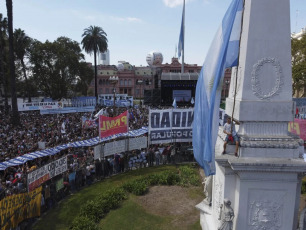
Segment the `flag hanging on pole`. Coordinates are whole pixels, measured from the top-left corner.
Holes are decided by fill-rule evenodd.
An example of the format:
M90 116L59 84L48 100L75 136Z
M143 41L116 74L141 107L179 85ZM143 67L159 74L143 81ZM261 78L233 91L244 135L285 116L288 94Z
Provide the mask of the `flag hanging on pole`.
M221 96L223 77L225 68L235 66L238 62L239 44L241 28L241 22L243 6L243 0L232 0L231 4L228 9L216 34L205 59L204 63L197 82L195 103L194 110L193 135L193 140L194 156L198 163L204 170L206 176L213 175L215 174L215 144L217 139L219 120L219 115L218 115Z
M176 99L175 97L172 105L176 110L177 106Z
M184 27L185 21L185 0L184 0L183 11L182 16L181 27L179 39L178 48L178 58L182 57L181 56L181 55L182 50L184 54L184 35L185 31Z

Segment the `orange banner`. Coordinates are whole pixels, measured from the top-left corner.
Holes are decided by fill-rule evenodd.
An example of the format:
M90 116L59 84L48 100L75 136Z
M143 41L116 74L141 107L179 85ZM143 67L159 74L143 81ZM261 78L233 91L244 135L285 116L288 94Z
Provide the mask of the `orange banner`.
M124 133L128 132L128 111L125 111L125 112L116 117L108 117L100 115L99 118L99 134L100 138L104 138L115 134Z

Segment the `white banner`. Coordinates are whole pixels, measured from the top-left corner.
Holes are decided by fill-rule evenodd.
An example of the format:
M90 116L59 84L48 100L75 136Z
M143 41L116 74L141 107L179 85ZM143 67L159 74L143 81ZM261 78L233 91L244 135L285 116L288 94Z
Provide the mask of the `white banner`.
M32 103L18 103L18 111L24 111L41 110L58 109L64 108L62 102L34 102Z
M67 158L66 156L64 157L56 160L34 171L30 172L27 176L28 187L28 191L31 191L46 181L66 171L67 171Z
M126 150L126 140L118 140L120 141L109 142L111 143L106 143L104 147L104 155L105 157L111 155L118 153L125 152Z
M158 143L181 142L192 142L192 129L194 113L194 109L166 109L164 110L150 110L149 115L149 131L150 143L154 144Z
M128 149L131 150L140 149L147 148L147 137L143 136L144 137L134 138L129 139L129 144Z
M103 149L103 145L98 145L94 147L94 159L102 159L103 157L103 150L104 152L104 157L112 155L130 150L140 149L147 148L147 137L143 136L138 138L133 138L107 143L104 146L104 151Z

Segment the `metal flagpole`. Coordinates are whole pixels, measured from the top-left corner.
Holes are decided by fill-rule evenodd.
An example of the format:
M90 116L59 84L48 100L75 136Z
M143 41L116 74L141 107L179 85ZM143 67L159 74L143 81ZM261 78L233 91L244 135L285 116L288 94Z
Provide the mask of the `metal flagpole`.
M182 21L183 25L183 39L182 44L183 42L182 47L182 52L181 50L182 54L182 59L181 74L185 73L184 72L184 48L185 32L185 0L184 0L183 11L183 23Z

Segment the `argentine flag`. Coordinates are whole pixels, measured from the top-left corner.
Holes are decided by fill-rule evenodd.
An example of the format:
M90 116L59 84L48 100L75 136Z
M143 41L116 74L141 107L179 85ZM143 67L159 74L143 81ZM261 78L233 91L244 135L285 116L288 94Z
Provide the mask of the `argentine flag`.
M222 21L222 23L215 36L205 59L199 78L197 82L195 103L194 110L193 135L193 142L194 156L197 161L204 170L206 176L213 175L215 174L215 144L217 139L219 119L219 114L218 116L220 102L224 71L226 67L231 67L237 65L238 61L239 44L241 28L241 24L243 5L243 0L232 0L232 1Z

